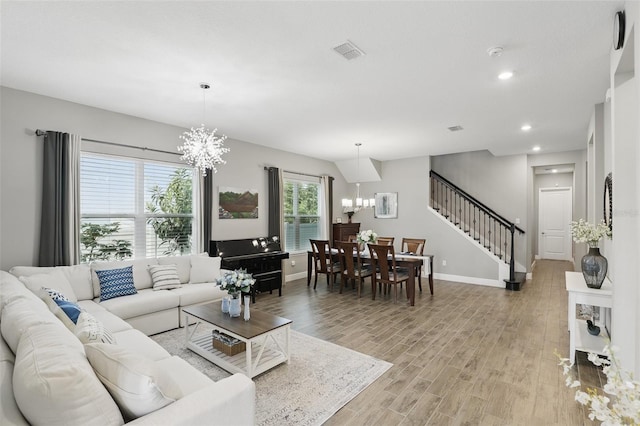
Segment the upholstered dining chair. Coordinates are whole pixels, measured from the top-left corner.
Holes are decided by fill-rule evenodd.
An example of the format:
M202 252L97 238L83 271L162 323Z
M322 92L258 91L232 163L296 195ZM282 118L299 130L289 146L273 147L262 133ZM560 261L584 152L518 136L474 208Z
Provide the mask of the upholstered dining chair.
M377 240L377 244L382 245L393 245L395 237L378 237Z
M316 240L310 239L314 262L315 279L314 284L314 289L316 289L317 284L318 274L325 274L327 277L327 283L331 291L337 275L341 273L342 269L341 263L332 252L330 244L328 240Z
M402 252L411 253L419 256L423 256L424 248L426 240L425 239L409 238L402 238ZM416 275L418 279L419 290L422 291L421 282L421 277L422 267L416 267Z
M359 245L357 242L338 242L336 243L342 262L342 276L340 286L340 293L342 293L343 285L347 280L358 284L357 291L358 298L361 298L361 291L364 284L364 278L373 276L371 266L363 264L360 254Z
M381 283L386 293L388 288L392 285L394 286L394 303L397 302L398 285L409 280L409 276L405 269L396 267L395 251L393 245L368 244L373 264L373 268L377 271L372 277L372 297L375 301L375 286L376 282Z

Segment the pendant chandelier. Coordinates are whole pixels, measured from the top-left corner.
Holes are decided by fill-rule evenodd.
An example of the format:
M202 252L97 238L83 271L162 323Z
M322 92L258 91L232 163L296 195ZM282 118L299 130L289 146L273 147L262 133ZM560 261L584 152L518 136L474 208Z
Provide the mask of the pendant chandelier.
M356 195L355 200L348 198L343 198L342 201L343 212L348 214L350 221L352 215L360 210L364 208L375 207L375 198L363 199L360 194L360 147L363 143L356 143L357 151L356 174L357 181L356 184Z
M205 128L204 123L200 127L192 128L178 137L184 140L184 144L178 147L178 151L183 152L181 159L201 172L205 177L210 168L215 174L217 171L216 164L226 164L226 161L222 159L222 155L229 152L229 148L224 147L224 143L227 138L226 135L216 136L217 129L211 130ZM210 85L206 83L201 83L200 86L203 90L203 123L205 122L206 96L206 90L210 88Z

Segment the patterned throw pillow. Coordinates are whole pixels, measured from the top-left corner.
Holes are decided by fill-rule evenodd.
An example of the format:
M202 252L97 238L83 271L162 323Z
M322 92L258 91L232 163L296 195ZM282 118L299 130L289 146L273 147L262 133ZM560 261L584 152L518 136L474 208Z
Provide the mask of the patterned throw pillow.
M153 286L153 290L180 288L181 286L180 280L177 271L177 266L173 264L168 265L149 265L148 269L151 275Z
M50 297L54 300L66 301L70 301L69 300L65 295L58 291L57 290L45 287L42 287L43 290L47 292Z
M133 276L133 266L129 266L124 268L119 269L97 270L96 273L98 277L100 285L100 299L103 301L118 297L136 294L137 291L134 285Z
M103 343L116 344L115 339L109 330L107 330L101 322L88 312L82 312L79 316L74 331L74 333L83 344L94 343Z
M71 320L75 324L76 324L79 316L82 311L81 307L75 303L69 301L53 299L54 301Z

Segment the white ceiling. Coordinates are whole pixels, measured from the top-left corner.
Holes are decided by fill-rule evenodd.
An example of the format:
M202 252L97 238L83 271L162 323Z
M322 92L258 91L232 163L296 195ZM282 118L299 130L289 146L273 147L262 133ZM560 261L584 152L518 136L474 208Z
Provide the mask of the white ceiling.
M613 15L624 6L622 1L499 1L491 2L311 1L270 2L224 1L33 2L1 0L1 83L5 86L184 127L201 124L204 97L198 83L205 81L213 86L207 93L206 124L233 138L331 161L354 158L356 142L362 142L361 156L382 160L488 149L498 156L530 152L533 145L540 145L543 153L585 148L592 105L603 102L608 83ZM331 50L349 39L367 54L349 62ZM489 57L486 49L498 45L505 47L501 57ZM498 72L513 69L514 77L506 82L497 79ZM526 134L519 129L525 121L534 127ZM465 130L453 133L446 127L461 125Z

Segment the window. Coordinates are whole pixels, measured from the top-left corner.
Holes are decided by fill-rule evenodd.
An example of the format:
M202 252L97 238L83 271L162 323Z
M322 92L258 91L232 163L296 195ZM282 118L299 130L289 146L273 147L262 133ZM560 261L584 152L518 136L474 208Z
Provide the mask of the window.
M194 223L193 169L175 164L139 159L88 153L82 153L80 178L81 196L81 261L120 259L131 257L155 257L173 254L191 253Z
M284 238L285 250L292 252L297 251L305 251L310 249L309 239L319 239L321 235L321 219L320 206L321 188L319 180L291 174L283 174L284 188L283 192L284 228Z

